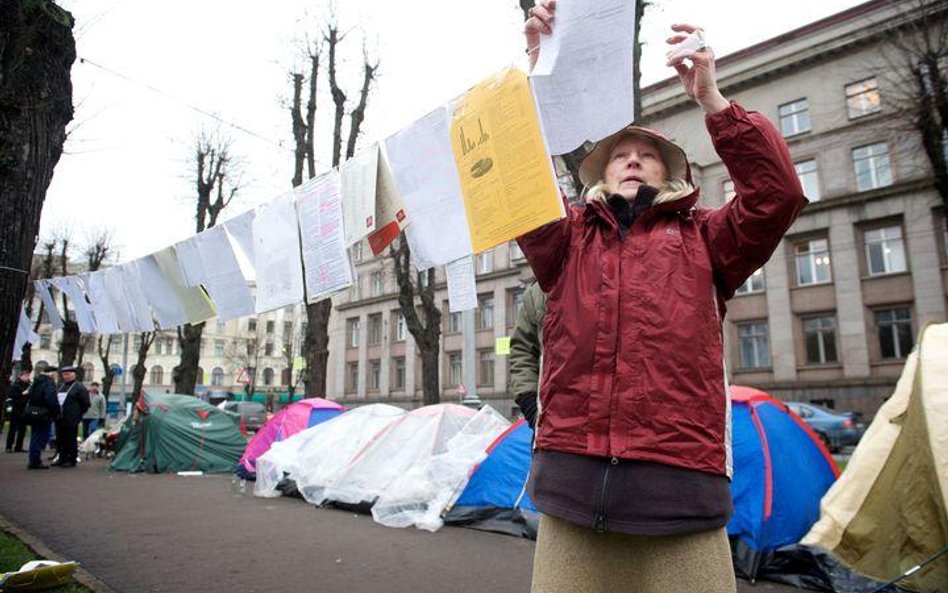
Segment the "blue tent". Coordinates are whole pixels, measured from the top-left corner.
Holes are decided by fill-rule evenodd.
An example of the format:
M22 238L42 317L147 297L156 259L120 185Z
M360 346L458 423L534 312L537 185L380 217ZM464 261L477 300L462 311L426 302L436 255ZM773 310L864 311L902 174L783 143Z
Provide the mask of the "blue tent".
M530 466L533 430L521 419L496 438L487 450L488 456L476 469L467 486L446 516L445 523L499 532L535 539L538 516L538 512L526 492L526 487Z
M731 386L734 473L731 484L734 513L727 526L736 571L751 579L755 578L759 567L776 548L798 542L809 530L819 517L819 502L840 472L832 457L818 436L784 404L761 391L747 387Z

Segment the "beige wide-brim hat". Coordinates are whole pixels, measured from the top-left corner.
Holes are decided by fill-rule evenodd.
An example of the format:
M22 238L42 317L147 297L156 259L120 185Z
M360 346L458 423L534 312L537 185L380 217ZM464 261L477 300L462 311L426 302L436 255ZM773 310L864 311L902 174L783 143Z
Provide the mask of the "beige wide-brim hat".
M647 139L654 142L658 147L667 170L669 179L680 179L690 181L690 171L685 153L681 148L659 133L651 129L635 126L629 126L598 142L581 163L579 171L580 180L587 188L603 180L603 173L612 150L619 141L627 137L638 137Z

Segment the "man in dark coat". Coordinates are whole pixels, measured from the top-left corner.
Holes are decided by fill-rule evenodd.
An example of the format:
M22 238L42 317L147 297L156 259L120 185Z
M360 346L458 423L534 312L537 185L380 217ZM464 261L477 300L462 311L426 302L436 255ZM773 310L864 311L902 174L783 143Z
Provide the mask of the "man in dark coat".
M78 436L78 428L81 423L83 416L90 406L90 396L85 386L77 380L77 369L71 365L59 369L61 381L57 396L62 412L56 424L58 459L53 465L65 468L75 467L77 462L78 450L77 440Z
M42 463L42 453L49 441L51 422L60 416L60 408L57 397L56 388L53 378L56 371L56 367L42 367L37 373L28 395L27 404L28 408L36 408L45 409L46 413L43 417L30 419L31 433L28 469L49 469L48 465Z
M25 408L30 386L30 368L21 368L17 378L10 386L6 395L6 400L11 405L10 424L7 436L5 449L7 453L18 452L24 452L23 446L26 429L21 417Z

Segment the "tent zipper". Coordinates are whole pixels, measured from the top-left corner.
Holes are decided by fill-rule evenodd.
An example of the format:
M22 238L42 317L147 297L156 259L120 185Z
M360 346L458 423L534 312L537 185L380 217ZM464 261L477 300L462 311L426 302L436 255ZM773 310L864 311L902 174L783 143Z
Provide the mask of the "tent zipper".
M609 462L605 467L603 472L602 485L599 501L597 507L595 521L595 531L602 533L605 531L606 524L605 507L605 497L610 471L612 467L618 465L619 461L616 457L612 457Z

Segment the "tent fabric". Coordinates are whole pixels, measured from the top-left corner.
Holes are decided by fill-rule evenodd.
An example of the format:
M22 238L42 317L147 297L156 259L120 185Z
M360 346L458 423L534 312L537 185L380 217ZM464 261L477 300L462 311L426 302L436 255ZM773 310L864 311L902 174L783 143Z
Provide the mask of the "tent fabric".
M486 459L477 467L464 490L446 515L445 523L535 539L539 513L526 491L532 453L533 432L525 420L519 420L500 435L488 446Z
M276 497L281 495L279 487L284 480L292 480L298 493L308 502L319 505L324 502L323 492L348 465L352 458L370 440L393 421L407 413L404 409L385 404L371 404L350 410L325 422L306 429L276 444L256 460L257 478L254 487L254 494L261 497Z
M785 545L798 542L818 518L820 499L840 473L827 448L814 432L784 404L761 391L749 387L731 386L730 393L732 404L732 423L734 470L731 487L734 512L726 530L732 539L732 551L736 570L753 579L761 562L769 552Z
M252 478L256 470L256 460L268 450L274 442L279 442L307 428L325 421L342 413L346 409L336 402L320 398L308 398L292 404L284 408L270 419L248 442L239 462L238 472L244 477Z
M442 452L421 458L397 478L382 492L372 508L374 521L390 527L407 527L412 525L430 531L437 531L444 524L442 513L462 492L475 468L487 455L487 448L511 423L487 404L463 425L459 432L448 439Z
M460 431L471 417L475 415L475 411L457 404L437 404L416 409L398 418L370 440L324 492L325 498L335 503L359 506L372 505L391 483L412 467L446 450L447 441Z
M231 418L226 413L191 395L146 392L143 397L138 418L122 427L128 433L122 437L123 445L118 451L110 467L115 470L132 472L147 471L161 473L183 471L202 471L208 473L231 472L247 442Z
M827 549L855 571L881 581L891 580L936 554L948 544L948 429L948 340L948 324L929 325L923 331L916 348L909 357L892 395L879 410L853 454L844 474L823 499L820 518L803 540L804 544ZM945 591L944 583L948 583L948 562L936 562L899 583L901 587L920 592Z

